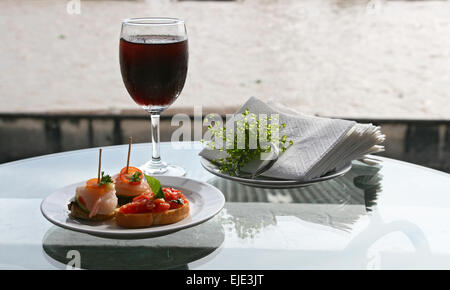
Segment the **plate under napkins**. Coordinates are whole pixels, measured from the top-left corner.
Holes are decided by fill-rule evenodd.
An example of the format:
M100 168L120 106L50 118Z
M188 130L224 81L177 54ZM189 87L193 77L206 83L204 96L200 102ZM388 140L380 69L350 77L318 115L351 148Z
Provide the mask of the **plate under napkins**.
M237 176L231 176L225 173L221 172L217 166L208 160L202 157L200 157L201 164L206 170L215 175L226 179L238 182L242 184L251 186L255 187L270 188L282 189L283 188L291 188L304 187L309 186L315 183L324 181L332 179L343 175L349 171L352 167L351 163L343 168L337 171L328 172L324 175L320 177L314 178L308 181L293 180L272 178L263 176L259 176L255 178L249 178Z

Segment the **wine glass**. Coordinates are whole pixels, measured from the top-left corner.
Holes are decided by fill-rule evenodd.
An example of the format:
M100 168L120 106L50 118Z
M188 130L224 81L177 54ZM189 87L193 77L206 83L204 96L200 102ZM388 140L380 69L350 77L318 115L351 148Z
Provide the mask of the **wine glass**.
M184 86L188 67L188 42L186 28L183 20L173 18L157 17L150 17L146 18L133 18L127 19L122 22L119 53L121 72L126 89L135 102L150 114L151 118L152 154L152 159L142 166L143 172L148 175L162 175L181 176L185 174L185 170L179 166L167 164L161 160L160 151L160 114L177 99Z

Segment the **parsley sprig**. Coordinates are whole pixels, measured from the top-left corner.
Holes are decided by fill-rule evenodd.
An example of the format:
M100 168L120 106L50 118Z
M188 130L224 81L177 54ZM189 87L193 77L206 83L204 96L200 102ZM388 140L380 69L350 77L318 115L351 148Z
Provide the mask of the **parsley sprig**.
M102 171L101 174L101 178L99 183L97 184L100 186L105 185L111 183L113 183L113 181L110 175L104 175L104 171Z
M277 133L282 129L286 127L285 123L279 124L277 115L267 116L260 118L255 114L246 109L241 115L235 123L235 130L229 129L219 123L215 123L215 126L209 125L208 130L211 134L212 140L207 142L201 140L211 150L216 149L227 152L227 157L213 161L219 168L219 170L233 176L237 176L241 173L241 169L249 162L260 158L262 153L267 153L271 152L270 142L277 144L281 150L281 152L285 152L289 146L293 145L293 140L288 140L286 135L279 137ZM256 140L256 148L250 148L250 140ZM239 135L244 136L243 140L238 139ZM243 147L242 141L245 142Z
M129 181L130 179L130 182L138 182L142 180L142 173L140 172L136 172L130 177Z

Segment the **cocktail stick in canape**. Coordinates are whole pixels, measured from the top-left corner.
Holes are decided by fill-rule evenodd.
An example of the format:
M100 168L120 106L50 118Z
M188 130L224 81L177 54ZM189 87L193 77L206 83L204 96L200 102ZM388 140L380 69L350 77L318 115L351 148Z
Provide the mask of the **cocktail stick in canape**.
M113 180L109 175L104 175L104 172L101 172L101 158L102 148L99 151L99 165L97 178L89 179L83 186L77 187L74 199L68 206L71 216L81 219L95 221L101 221L113 218L115 215L115 211L117 207L118 201Z
M130 161L130 155L131 149L132 139L130 136L129 141L127 164L120 172L119 174L114 177L115 182L116 194L119 199L119 204L123 204L133 201L131 200L135 197L143 194L147 194L151 193L151 189L143 173L139 168L133 167L129 165Z

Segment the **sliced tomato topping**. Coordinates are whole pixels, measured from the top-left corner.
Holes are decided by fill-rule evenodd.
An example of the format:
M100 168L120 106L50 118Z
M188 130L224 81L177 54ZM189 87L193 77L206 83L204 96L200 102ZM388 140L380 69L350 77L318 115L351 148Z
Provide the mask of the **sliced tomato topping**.
M185 203L189 203L185 197L181 192L182 191L172 188L168 187L164 187L163 190L165 196L165 200L170 204L170 209L174 209L182 207Z
M127 172L127 167L124 167L120 172L120 178L123 183L133 185L137 185L141 184L144 176L142 171L139 169L135 167L129 166Z
M170 207L170 209L176 209L182 207L186 204L188 203L188 201L185 197L184 195L180 194L180 197L178 199L174 199L169 201Z
M155 210L156 204L154 202L150 201L146 203L146 211L149 212L153 212Z
M91 178L93 179L89 179L86 183L86 188L89 189L99 191L100 193L104 193L105 191L105 185L99 185L98 180L98 178Z
M186 204L189 203L185 196L178 190L171 188L166 187L162 189L166 198L160 198L156 199L153 193L148 194L144 194L133 198L132 202L125 205L120 208L119 212L127 214L132 214L154 212L163 212L172 209L180 208Z
M176 202L177 201L173 200L170 202L170 209L176 209L182 207L184 204Z
M134 202L147 202L153 199L154 197L154 196L151 192L150 194L146 194L140 195L136 197L135 197L131 200Z
M166 211L170 209L170 204L163 199L156 199L152 202L155 204L155 209L154 207L153 212L162 212Z
M80 203L84 206L86 207L86 203L82 197L77 195L77 198Z
M147 205L147 203L145 202L134 202L123 205L122 207L120 207L119 211L122 213L128 214L132 214L143 213L148 212Z
M164 196L165 194L165 200L167 201L176 200L180 198L182 194L180 193L182 192L173 188L171 188L165 187L167 188L163 188Z

